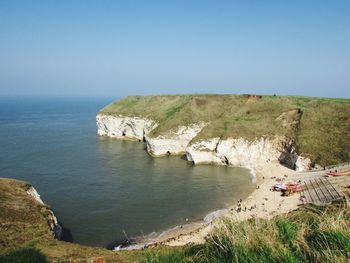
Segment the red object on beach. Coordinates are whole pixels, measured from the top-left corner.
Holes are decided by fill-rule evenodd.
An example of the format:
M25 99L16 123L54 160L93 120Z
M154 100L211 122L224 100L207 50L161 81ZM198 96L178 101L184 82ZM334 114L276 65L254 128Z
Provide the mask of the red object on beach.
M302 185L298 183L291 183L287 184L287 190L294 192L298 192L302 191Z
M104 258L100 257L102 258L97 258L93 259L93 263L105 263Z
M339 176L350 175L350 171L346 171L344 172L328 172L327 175L330 176L334 177L335 176Z

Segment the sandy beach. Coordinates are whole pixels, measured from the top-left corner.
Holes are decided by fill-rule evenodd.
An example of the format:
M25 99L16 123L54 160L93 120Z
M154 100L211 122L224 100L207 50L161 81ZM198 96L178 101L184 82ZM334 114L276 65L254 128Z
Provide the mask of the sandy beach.
M271 187L277 183L276 179L278 178L287 182L299 179L297 172L283 166L277 162L271 162L259 167L254 170L256 174L257 186L251 195L246 199L241 201L237 200L237 203L226 209L218 212L218 218L209 223L201 222L197 222L177 227L165 232L157 238L156 243L171 246L182 246L188 244L200 244L205 242L205 238L215 226L218 220L225 217L239 221L255 217L260 218L270 218L279 214L286 213L297 208L300 203L299 199L300 195L298 193L288 196L281 196L281 192L271 191ZM237 211L240 206L240 212Z
M190 244L201 244L205 242L206 238L215 227L219 224L222 219L227 218L231 220L240 221L246 220L252 218L259 218L268 219L283 213L287 213L296 209L303 204L300 200L300 193L295 193L288 196L282 196L281 192L271 190L274 185L280 181L285 183L301 181L306 182L312 178L317 178L324 177L327 172L336 169L339 171L350 170L350 164L336 166L327 170L317 170L306 172L298 172L288 168L276 161L263 164L251 171L256 175L256 188L249 197L243 200L237 200L235 204L227 208L209 213L202 221L192 222L166 230L154 240L147 245L152 246L162 245L173 246L182 246ZM340 186L339 181L345 181L350 184L350 177L344 178L328 178L332 181ZM144 247L144 243L133 247L128 247L124 249L136 249Z

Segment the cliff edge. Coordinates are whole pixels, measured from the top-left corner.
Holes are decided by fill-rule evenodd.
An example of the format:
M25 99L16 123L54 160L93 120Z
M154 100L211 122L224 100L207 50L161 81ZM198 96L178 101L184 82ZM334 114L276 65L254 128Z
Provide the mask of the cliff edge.
M167 95L163 96L136 96L128 97L106 106L96 116L98 135L113 137L120 139L132 139L146 142L148 153L154 156L173 155L185 154L187 159L195 164L204 163L253 167L276 160L289 167L300 171L333 164L350 161L350 99L335 99L304 97L262 96L255 95Z
M57 220L52 211L41 199L40 196L33 186L28 183L14 179L0 178L0 262L102 262L96 259L103 259L103 262L134 262L128 255L114 252L106 249L83 246L58 240L55 236L60 232L58 228Z

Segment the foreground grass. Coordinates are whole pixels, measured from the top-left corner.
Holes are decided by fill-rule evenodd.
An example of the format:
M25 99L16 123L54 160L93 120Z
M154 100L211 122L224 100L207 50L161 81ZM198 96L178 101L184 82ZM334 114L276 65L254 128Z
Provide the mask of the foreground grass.
M201 262L205 263L228 262L279 262L293 263L302 262L350 262L350 210L348 204L343 204L323 208L311 207L297 210L285 215L269 220L262 220L256 219L243 222L236 222L228 220L222 222L210 236L204 245L173 249L165 248L160 248L148 251L145 256L142 262L152 262L156 263L169 262Z
M9 251L1 255L0 253L0 263L10 263L8 262L15 263L24 263L28 262L33 263L47 263L49 262L47 258L39 251L35 248L25 247L26 248L22 248L11 251Z
M169 95L165 96L132 96L110 104L99 112L103 114L146 117L158 121L160 125L151 132L150 136L156 136L164 134L181 126L199 122L205 122L209 124L193 139L192 143L200 140L217 137L224 138L237 138L241 137L250 140L261 137L272 137L278 135L285 136L294 141L297 151L306 157L310 158L312 162L323 166L350 161L350 99L335 99L303 97L269 96L229 95Z

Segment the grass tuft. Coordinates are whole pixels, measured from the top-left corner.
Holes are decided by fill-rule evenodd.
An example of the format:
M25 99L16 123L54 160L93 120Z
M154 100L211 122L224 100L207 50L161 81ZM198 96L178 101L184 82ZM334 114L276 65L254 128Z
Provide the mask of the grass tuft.
M297 224L287 219L281 219L276 222L276 224L281 240L284 244L289 244L289 245L293 244L293 243L297 237L298 233L298 228Z
M344 232L334 230L332 231L316 231L310 234L307 238L309 244L314 248L320 250L327 250L327 249L340 251L347 252L345 251L350 251L350 236L344 233Z

